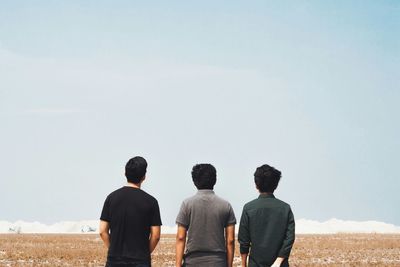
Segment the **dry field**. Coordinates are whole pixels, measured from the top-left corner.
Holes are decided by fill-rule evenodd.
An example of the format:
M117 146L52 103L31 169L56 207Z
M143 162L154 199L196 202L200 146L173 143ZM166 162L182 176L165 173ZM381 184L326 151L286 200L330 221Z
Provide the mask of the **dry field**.
M291 255L291 266L400 266L400 235L362 234L349 235L345 234L337 235L298 235ZM0 266L104 266L106 251L97 235L88 234L76 235L26 234L0 234ZM173 235L163 235L162 239L153 256L153 266L174 266L174 243L175 239ZM238 251L236 251L235 266L239 266L239 258Z

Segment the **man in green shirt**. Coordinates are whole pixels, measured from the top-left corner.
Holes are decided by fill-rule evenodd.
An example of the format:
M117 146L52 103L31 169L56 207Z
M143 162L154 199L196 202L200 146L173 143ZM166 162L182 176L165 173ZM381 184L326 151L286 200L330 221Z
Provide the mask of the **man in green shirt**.
M270 166L265 164L257 168L254 177L256 187L260 193L258 198L246 204L243 209L240 222L238 238L240 245L240 251L242 258L242 266L247 267L247 259L249 254L248 267L255 267L257 266L288 267L289 263L288 259L295 239L295 223L293 214L289 205L275 197L273 193L277 186L281 177L281 172Z

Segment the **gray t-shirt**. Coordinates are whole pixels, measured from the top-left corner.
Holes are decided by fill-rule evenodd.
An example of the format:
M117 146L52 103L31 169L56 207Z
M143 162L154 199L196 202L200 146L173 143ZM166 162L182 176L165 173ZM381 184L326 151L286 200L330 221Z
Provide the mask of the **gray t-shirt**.
M230 225L236 224L236 219L230 203L215 195L214 190L199 190L195 195L183 201L178 215L176 221L176 223L184 227L188 230L185 256L189 256L197 252L202 254L207 253L213 254L216 253L226 253L225 240L225 228Z

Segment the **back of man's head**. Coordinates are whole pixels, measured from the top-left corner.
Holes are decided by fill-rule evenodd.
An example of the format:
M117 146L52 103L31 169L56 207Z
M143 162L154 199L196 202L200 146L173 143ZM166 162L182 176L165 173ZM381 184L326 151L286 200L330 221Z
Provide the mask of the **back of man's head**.
M144 178L146 173L147 167L147 163L146 161L143 157L137 156L132 158L126 163L125 170L125 175L128 181L135 184L139 184Z
M281 172L273 167L270 166L266 164L263 165L257 168L254 174L254 180L258 190L262 193L273 193L274 191L277 187L281 177Z
M216 182L216 170L214 166L210 164L198 164L193 167L192 172L192 179L195 185L199 190L204 189L213 189Z

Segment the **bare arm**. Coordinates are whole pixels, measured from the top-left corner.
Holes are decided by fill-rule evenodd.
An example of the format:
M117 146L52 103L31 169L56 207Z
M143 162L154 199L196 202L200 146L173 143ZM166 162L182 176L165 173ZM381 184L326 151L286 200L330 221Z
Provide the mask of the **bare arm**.
M285 258L281 257L277 257L277 258L271 267L280 267Z
M160 235L161 229L160 231L161 227L159 226L151 226L150 230L150 234L149 245L150 253L152 253L156 247L160 239Z
M176 238L176 267L181 267L182 265L183 258L186 241L186 239L187 229L184 227L180 225L178 225L178 228Z
M228 225L225 229L226 246L227 256L227 267L231 267L233 266L233 262L235 245L235 225Z
M248 253L244 254L241 254L241 257L242 267L247 267L247 261Z
M110 244L109 223L109 222L101 220L100 219L99 232L100 236L103 241L105 246L108 248L109 248Z

